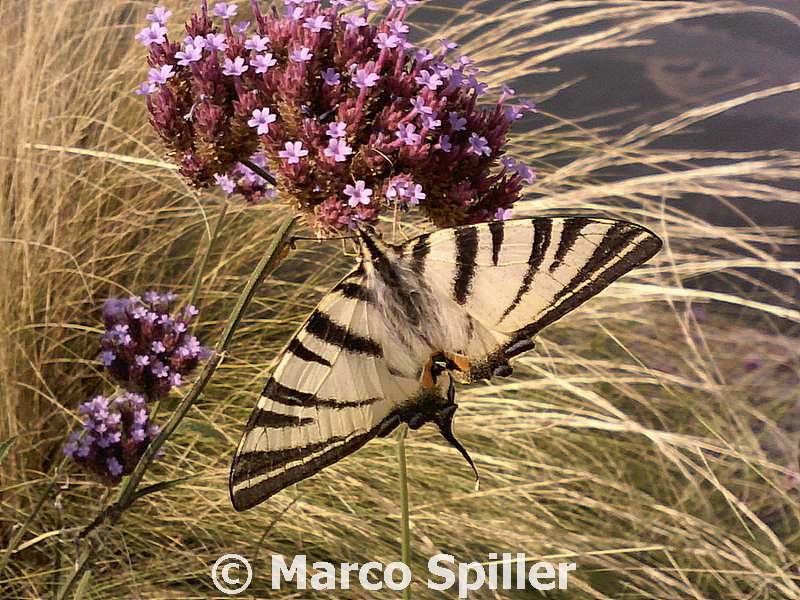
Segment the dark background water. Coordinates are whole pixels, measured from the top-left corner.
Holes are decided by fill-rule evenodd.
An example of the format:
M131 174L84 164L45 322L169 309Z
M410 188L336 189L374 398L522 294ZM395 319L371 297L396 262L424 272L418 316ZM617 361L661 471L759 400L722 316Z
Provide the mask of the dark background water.
M584 53L557 60L562 73L542 76L536 86L580 76L584 80L560 93L551 108L561 116L574 117L585 115L589 105L595 113L636 104L639 121L654 121L674 113L676 107L696 106L732 98L747 92L800 81L800 29L798 25L768 14L749 13L734 15L719 15L665 25L646 33L655 43L648 46ZM787 149L800 150L800 93L794 92L750 103L726 112L691 129L689 134L670 138L669 147L748 150ZM787 219L800 229L800 210L789 211L766 208L758 212L759 222L787 225ZM800 0L749 3L755 6L770 6L784 10L800 18Z
M561 73L537 75L515 84L518 90L533 95L567 80L583 79L544 104L547 111L569 118L629 107L622 122L612 116L607 123L626 131L641 123L655 123L688 107L705 105L739 96L744 93L800 81L800 28L797 24L770 14L748 13L732 15L718 15L663 25L642 35L655 41L652 45L581 53L554 60ZM679 149L752 151L778 149L800 150L800 92L795 91L746 104L704 121L685 132L664 141L665 147ZM792 228L800 235L800 205L778 202L767 203L740 198L735 206L760 225ZM746 225L739 214L706 197L687 197L681 207L711 222L723 225ZM749 1L751 6L768 6L781 9L800 19L800 0ZM796 282L769 273L767 281L797 299L800 295ZM782 258L800 259L800 246L786 248ZM783 187L800 191L800 181L781 182ZM493 7L502 8L502 2L493 2ZM715 287L712 282L701 287Z
M653 119L670 114L676 106L698 105L734 97L743 93L800 80L800 29L797 25L769 14L748 13L733 15L717 15L661 26L646 33L655 43L648 46L584 53L557 60L564 73L555 76L541 75L542 81L563 79L565 74L570 77L584 77L583 81L559 94L557 105L560 115L575 116L585 114L587 105L599 111L634 104L641 108L641 120ZM684 142L688 146L711 149L728 148L744 149L800 148L800 97L795 93L760 101L735 109L707 122ZM784 10L800 19L800 0L751 1L752 6L770 6Z

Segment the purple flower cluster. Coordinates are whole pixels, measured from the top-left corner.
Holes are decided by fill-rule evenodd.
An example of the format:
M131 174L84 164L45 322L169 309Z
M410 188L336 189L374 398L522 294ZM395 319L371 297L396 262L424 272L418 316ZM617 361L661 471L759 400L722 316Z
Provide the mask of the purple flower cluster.
M103 318L106 330L101 340L102 351L98 357L109 373L126 391L111 399L100 395L82 404L78 411L86 417L82 431L73 432L64 448L66 454L108 484L117 484L123 476L130 474L150 442L158 434L159 428L150 422L148 402L165 396L173 386L180 386L184 379L209 352L187 331L198 310L190 305L175 315L170 312L176 300L175 294L149 291L142 298L110 299L103 306Z
M197 338L188 333L189 325L198 312L194 306L188 306L175 315L170 312L177 297L172 293L160 294L150 290L142 298L110 299L103 306L103 315L106 331L101 340L102 349L99 358L113 379L129 391L140 393L149 401L165 396L172 387L181 385L185 376L195 368L200 360L208 357L208 351L201 346Z
M511 104L515 92L504 85L497 102L478 106L488 87L478 79L479 71L468 57L451 58L456 45L443 39L438 52L416 47L408 41L409 26L404 21L406 10L416 0L390 0L385 16L376 17L377 1L332 0L328 8L314 0L283 0L287 10L281 16L275 8L264 14L256 0L251 0L253 28L249 21L235 22L237 5L217 1L211 13L203 0L199 14L192 15L182 41L171 41L165 25L169 10L157 9L148 18L151 24L136 37L149 49L150 76L138 92L146 95L151 122L180 166L181 173L200 188L216 182L229 193L246 192L238 180L248 176L238 164L259 151L276 176L278 190L311 218L321 234L376 220L384 209L417 207L439 227L506 217L532 173L526 166L501 160L510 126L532 107L529 103Z
M118 484L122 477L131 473L150 442L159 433L159 428L150 422L145 399L140 395L127 392L113 399L97 396L81 405L78 410L85 418L83 429L70 434L68 442L64 447L65 454L107 483Z

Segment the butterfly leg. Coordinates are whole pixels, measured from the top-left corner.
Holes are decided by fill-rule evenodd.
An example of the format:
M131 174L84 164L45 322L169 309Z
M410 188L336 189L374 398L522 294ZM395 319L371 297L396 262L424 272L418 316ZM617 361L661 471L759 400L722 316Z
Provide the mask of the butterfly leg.
M513 368L508 364L508 360L534 348L535 344L530 338L523 337L513 342L504 349L502 353L505 360L493 368L492 375L498 377L508 377L513 374Z
M454 369L468 374L471 368L471 364L467 356L459 354L447 352L443 352L446 362L447 369Z

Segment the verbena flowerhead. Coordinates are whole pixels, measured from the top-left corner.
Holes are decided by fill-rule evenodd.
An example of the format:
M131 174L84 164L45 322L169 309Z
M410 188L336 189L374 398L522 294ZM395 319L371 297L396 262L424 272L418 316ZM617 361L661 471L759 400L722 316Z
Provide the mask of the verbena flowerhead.
M380 17L378 2L288 0L282 15L275 8L265 13L251 0L253 28L233 22L236 15L230 4L218 3L210 12L206 1L186 25L186 34L162 32L164 19L151 21L150 29L141 32L140 39L149 48L150 78L137 92L146 96L152 123L189 180L201 188L216 182L229 193L243 191L241 162L259 151L276 178L279 191L309 217L322 234L377 220L382 211L417 207L439 227L506 217L532 173L526 166L501 161L510 126L533 105L511 103L516 93L506 86L496 92L497 101L482 104L488 87L478 79L479 72L469 58L452 55L457 45L444 39L435 51L416 47L407 40L406 9L414 0L391 0Z
M104 482L111 484L119 483L122 477L131 473L150 442L159 433L159 428L151 423L145 399L140 395L127 392L113 399L97 396L81 405L78 410L85 418L82 430L73 432L64 448L65 454L73 459Z
M103 308L103 317L106 331L101 340L102 350L98 358L107 369L111 377L125 389L142 394L149 401L165 396L171 388L182 384L186 376L197 366L199 361L208 356L208 352L189 331L190 324L199 311L193 306L188 306L175 313L170 312L177 298L171 293L161 294L151 291L144 294L142 298L134 297L123 299L114 298L107 300Z

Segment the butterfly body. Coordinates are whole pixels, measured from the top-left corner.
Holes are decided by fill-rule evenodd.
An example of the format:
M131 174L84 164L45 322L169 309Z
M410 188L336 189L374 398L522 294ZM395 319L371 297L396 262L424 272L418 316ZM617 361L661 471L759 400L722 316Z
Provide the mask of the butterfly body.
M620 221L574 217L513 220L441 230L398 245L387 244L371 231L359 230L360 259L356 267L321 301L278 359L275 368L248 423L231 469L230 486L234 507L243 510L353 452L375 437L387 435L403 421L415 429L431 421L472 465L471 459L451 433L455 404L454 379L465 383L511 374L510 359L533 348L532 335L588 299L624 273L651 257L661 245L657 237L644 228Z

